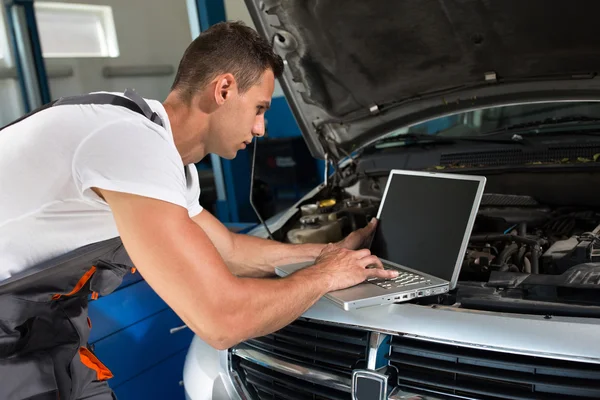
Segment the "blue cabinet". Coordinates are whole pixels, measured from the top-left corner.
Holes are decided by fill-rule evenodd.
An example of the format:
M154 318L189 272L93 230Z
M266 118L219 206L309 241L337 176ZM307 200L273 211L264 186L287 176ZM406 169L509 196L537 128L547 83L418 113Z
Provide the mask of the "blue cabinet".
M180 383L183 378L183 367L186 353L194 334L188 329L172 331L172 329L182 326L183 322L138 274L128 275L119 289L109 295L90 302L89 314L92 325L90 341L96 355L112 372L115 376L108 382L120 400L130 400L143 398L147 400L158 399L184 399L184 391Z
M162 362L123 384L118 386L113 389L119 400L140 399L185 400L185 395L184 388L182 384L183 368L187 351L183 350L175 354Z
M110 335L120 331L168 308L166 304L153 290L144 280L116 291L105 297L102 297L97 300L90 303L89 314L92 324L92 329L90 335L90 343L94 343Z

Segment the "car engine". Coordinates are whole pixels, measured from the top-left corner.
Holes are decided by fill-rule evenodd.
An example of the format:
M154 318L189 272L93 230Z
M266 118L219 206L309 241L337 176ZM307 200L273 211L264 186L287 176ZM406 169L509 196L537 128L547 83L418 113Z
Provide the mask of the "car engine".
M535 198L528 196L486 193L483 197L461 272L461 280L487 281L492 271L558 275L579 264L600 261L600 213L594 210L562 207L556 208L538 203ZM354 196L342 191L308 201L300 206L300 215L286 233L284 240L290 243L326 243L339 241L349 233L366 225L371 218L376 216L380 201L372 197Z
M300 207L301 215L296 225L287 232L287 241L291 243L324 243L337 242L353 231L365 226L377 213L380 202L368 199L346 198L338 198L332 197L305 204Z
M588 262L599 261L598 244L600 229L600 214L595 211L572 208L554 208L538 204L533 197L499 194L485 194L478 215L463 266L462 274L486 274L493 271L559 275L576 265Z

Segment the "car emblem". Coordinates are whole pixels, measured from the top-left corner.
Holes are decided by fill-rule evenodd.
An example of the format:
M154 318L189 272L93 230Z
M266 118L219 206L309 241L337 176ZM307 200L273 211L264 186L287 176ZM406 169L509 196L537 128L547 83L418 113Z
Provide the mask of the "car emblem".
M352 378L352 400L385 400L388 389L388 376L371 370L354 370Z

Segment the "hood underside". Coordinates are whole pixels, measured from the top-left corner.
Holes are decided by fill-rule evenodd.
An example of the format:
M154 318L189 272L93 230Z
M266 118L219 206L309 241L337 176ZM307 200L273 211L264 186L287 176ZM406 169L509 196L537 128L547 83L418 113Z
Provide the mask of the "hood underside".
M273 41L276 51L286 60L286 70L280 82L313 155L321 157L340 148L349 151L399 127L465 109L504 103L552 100L599 98L600 85L594 77L600 69L600 37L597 19L600 14L600 3L596 0L579 0L575 2L536 0L416 0L391 1L336 0L245 0L259 32Z

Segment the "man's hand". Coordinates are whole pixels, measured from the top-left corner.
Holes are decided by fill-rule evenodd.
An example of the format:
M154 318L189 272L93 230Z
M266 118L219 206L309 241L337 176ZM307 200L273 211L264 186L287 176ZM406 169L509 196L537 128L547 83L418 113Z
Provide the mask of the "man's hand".
M344 239L336 244L340 247L351 250L356 250L368 247L369 244L375 232L378 220L374 217L367 226L363 228L353 232Z
M325 279L329 284L329 291L344 289L358 284L363 282L370 277L374 277L386 279L390 279L399 275L396 271L392 271L384 270L380 260L376 256L372 255L368 249L354 251L332 244L325 247L315 262L315 265L305 269L306 273L318 275L321 279Z

